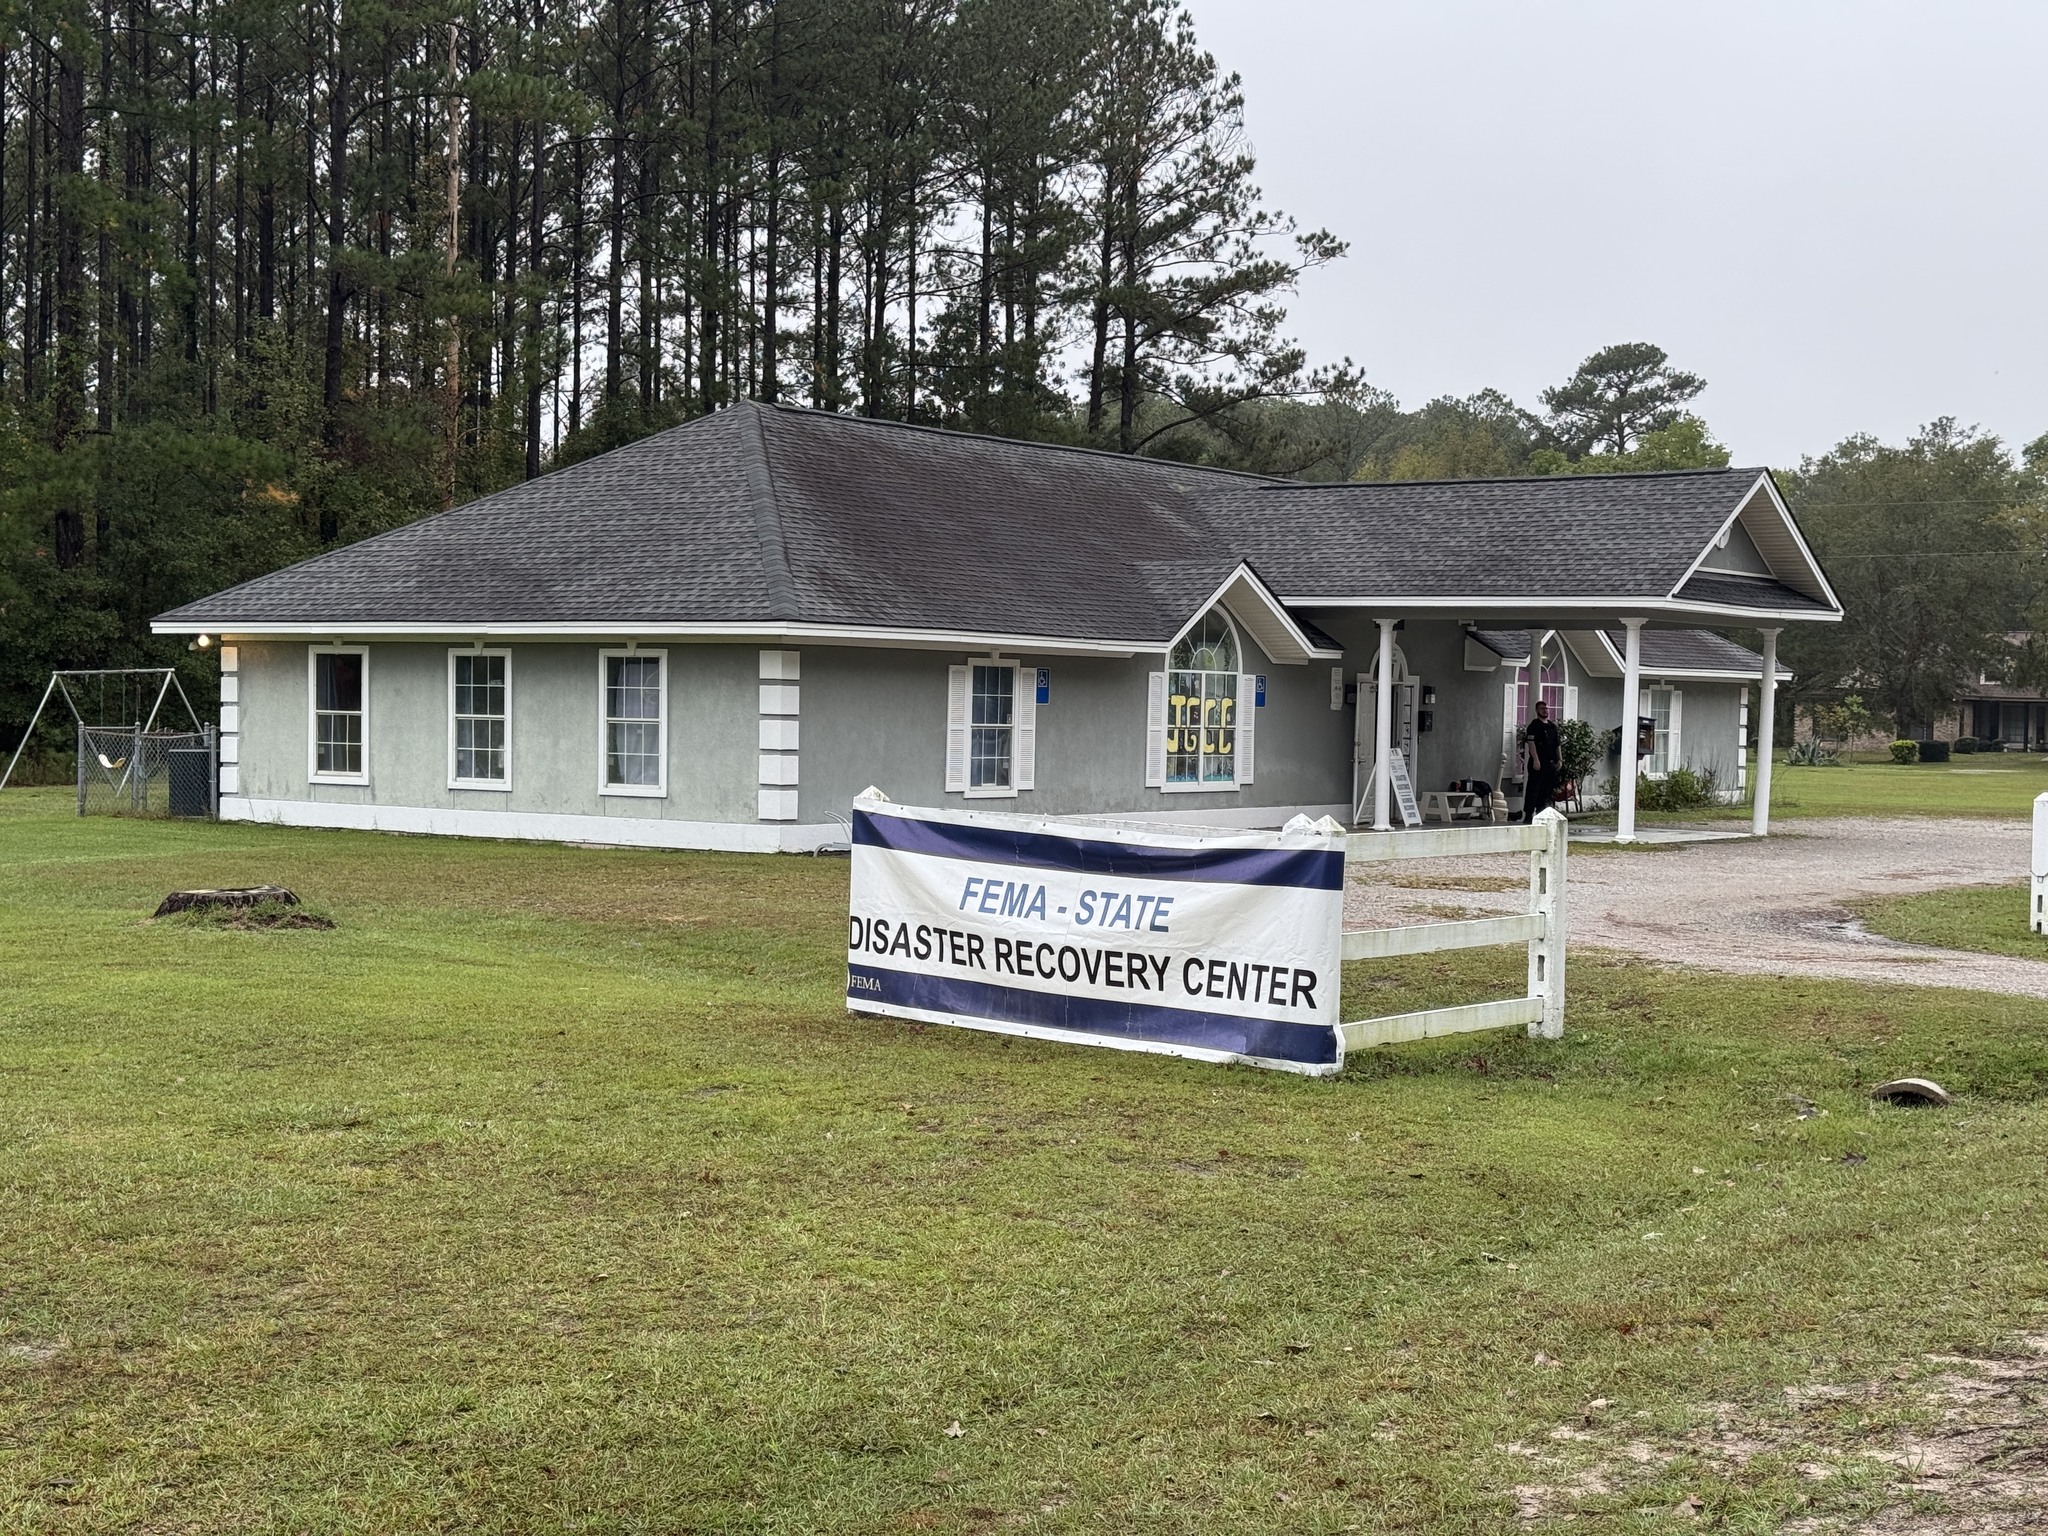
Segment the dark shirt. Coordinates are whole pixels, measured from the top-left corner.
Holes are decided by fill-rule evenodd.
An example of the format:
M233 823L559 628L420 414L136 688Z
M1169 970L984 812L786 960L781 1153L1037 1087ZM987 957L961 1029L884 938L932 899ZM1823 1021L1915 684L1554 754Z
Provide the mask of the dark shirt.
M1553 776L1559 771L1559 729L1553 721L1537 718L1530 721L1526 732L1530 750L1530 772Z

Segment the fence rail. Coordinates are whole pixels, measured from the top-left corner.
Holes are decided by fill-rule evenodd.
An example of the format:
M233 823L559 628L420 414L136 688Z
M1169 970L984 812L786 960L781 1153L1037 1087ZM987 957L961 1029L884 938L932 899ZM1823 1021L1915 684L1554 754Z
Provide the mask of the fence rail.
M1563 1034L1566 927L1566 855L1568 822L1555 811L1543 811L1532 824L1457 827L1424 831L1351 834L1346 845L1347 865L1527 852L1530 857L1527 911L1518 914L1387 928L1344 930L1342 955L1346 961L1380 959L1494 945L1527 943L1527 990L1520 996L1466 1005L1349 1021L1338 1026L1341 1050L1348 1051L1466 1032L1526 1026L1531 1037L1557 1039Z

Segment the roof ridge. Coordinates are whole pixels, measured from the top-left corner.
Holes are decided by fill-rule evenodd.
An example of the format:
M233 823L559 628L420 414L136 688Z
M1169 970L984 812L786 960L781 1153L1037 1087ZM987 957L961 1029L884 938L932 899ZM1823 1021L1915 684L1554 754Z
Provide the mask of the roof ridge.
M1585 475L1522 475L1388 481L1304 481L1257 477L1280 489L1344 490L1369 489L1412 489L1420 487L1520 484L1583 484L1589 482L1715 475L1760 475L1769 473L1768 469L1732 465L1686 469L1624 471Z
M1279 486L1288 486L1309 483L1248 471L1160 458L1085 445L1013 437L888 418L859 416L788 402L748 402L792 416L862 427L886 428L950 438L1095 457L1154 468L1176 468Z
M743 454L761 555L764 584L768 590L771 610L792 621L798 617L799 604L774 478L770 470L764 415L757 402L747 400L745 443Z

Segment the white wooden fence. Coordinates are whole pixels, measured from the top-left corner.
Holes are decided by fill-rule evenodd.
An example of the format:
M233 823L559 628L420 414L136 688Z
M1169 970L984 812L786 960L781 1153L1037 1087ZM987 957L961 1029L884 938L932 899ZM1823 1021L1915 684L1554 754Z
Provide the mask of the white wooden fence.
M2032 839L2029 919L2031 932L2048 934L2048 792L2035 798Z
M1340 1050L1349 1051L1464 1032L1526 1025L1530 1036L1556 1040L1563 1033L1566 938L1566 818L1546 810L1531 824L1456 826L1436 830L1350 834L1347 845L1347 865L1522 852L1530 853L1528 909L1520 914L1389 928L1346 930L1342 936L1344 961L1391 958L1466 948L1526 942L1528 955L1526 994L1499 1000L1346 1022L1339 1026ZM2036 868L2041 870L2041 812L2037 801ZM2042 877L2036 875L2036 926L2040 925Z

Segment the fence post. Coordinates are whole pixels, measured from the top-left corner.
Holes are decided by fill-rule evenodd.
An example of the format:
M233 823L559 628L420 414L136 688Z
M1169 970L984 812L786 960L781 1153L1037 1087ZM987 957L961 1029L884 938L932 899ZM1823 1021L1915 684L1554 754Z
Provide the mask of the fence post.
M76 724L76 774L77 814L81 817L86 816L87 798L87 776L86 765L87 735L85 726L81 722Z
M209 813L212 819L218 820L219 806L219 747L216 727L209 724L203 728L203 736L208 758L209 774Z
M1546 845L1531 854L1531 909L1544 917L1543 933L1528 944L1528 982L1530 995L1543 998L1541 1021L1528 1026L1531 1038L1557 1039L1562 1037L1564 1019L1567 906L1566 856L1569 822L1553 809L1538 814L1536 824L1547 829Z
M2034 808L2030 892L2030 930L2035 933L2048 933L2048 792L2035 798Z
M138 723L134 729L128 767L131 807L139 815L146 807L146 764L143 756L144 746L143 726Z

